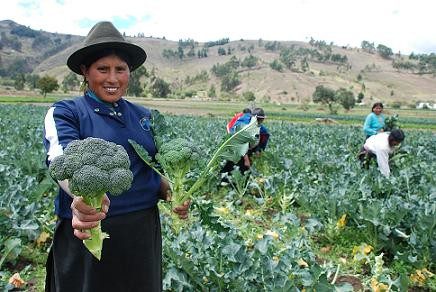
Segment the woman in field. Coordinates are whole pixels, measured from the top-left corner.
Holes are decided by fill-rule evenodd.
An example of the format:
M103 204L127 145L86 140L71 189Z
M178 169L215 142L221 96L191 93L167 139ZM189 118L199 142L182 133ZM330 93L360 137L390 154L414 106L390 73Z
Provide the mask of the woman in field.
M381 102L377 102L373 104L371 112L366 118L365 121L363 128L365 134L367 139L371 136L376 134L382 132L385 125L385 118L382 112L383 112L383 105Z
M141 160L127 140L132 139L139 143L153 156L156 152L156 148L150 127L150 110L132 103L123 98L128 87L130 73L142 65L146 58L146 53L141 47L127 42L116 28L109 22L99 22L92 28L81 47L70 55L67 61L68 67L74 72L83 76L86 88L84 95L75 99L57 102L48 111L45 119L44 138L48 165L56 157L63 154L63 150L71 141L91 137L100 138L123 146L129 155L130 167L134 177L131 188L119 196L104 195L101 211L86 205L81 198L72 194L66 181L59 182L59 192L55 200L55 211L58 219L52 245L47 262L46 291L98 291L162 291L162 243L160 222L157 204L160 199L168 200L168 184ZM97 260L85 247L81 241L90 237L87 230L97 225L101 221L102 229L111 235L104 242L101 260ZM175 209L181 218L187 218L188 203Z

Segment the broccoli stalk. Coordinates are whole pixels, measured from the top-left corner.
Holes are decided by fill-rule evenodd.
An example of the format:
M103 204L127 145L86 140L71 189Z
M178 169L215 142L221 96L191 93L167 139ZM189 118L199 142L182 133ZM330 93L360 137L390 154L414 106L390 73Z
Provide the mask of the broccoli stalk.
M101 256L103 240L110 237L107 233L103 232L101 228L101 224L100 223L95 227L89 230L90 235L90 239L85 239L83 242L86 247L96 258L100 260ZM100 211L102 203L103 198L105 193L100 193L98 194L89 194L83 197L83 201L88 205L95 208L96 210Z
M212 157L202 171L200 175L192 186L188 190L187 183L187 175L198 165L197 161L201 156L197 149L193 143L182 138L173 139L166 142L162 142L155 157L156 163L144 148L133 140L128 140L143 161L171 183L172 193L172 200L176 206L183 204L186 200L192 199L194 195L215 172L222 160L230 160L236 163L247 151L250 143L256 141L256 136L259 132L256 118L252 118L250 123L240 128L232 135L227 135L224 140L214 153ZM157 162L162 167L163 173L157 169Z
M89 137L83 140L75 140L69 143L65 149L64 154L57 157L50 163L49 170L52 177L58 181L68 180L70 189L73 194L82 197L84 202L97 210L101 209L102 201L105 194L118 195L129 189L133 180L133 175L130 169L130 162L128 154L123 147L112 142L106 141L102 139ZM90 229L90 238L83 241L88 250L100 261L103 242L104 239L109 237L107 233L102 232L100 222L97 227Z

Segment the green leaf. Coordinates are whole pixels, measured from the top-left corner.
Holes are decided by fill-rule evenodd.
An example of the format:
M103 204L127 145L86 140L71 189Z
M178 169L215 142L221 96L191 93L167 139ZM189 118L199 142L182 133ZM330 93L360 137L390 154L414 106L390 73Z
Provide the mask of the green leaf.
M223 247L222 251L223 255L225 255L227 259L228 260L232 262L238 262L235 256L241 248L241 245L231 242L231 243Z
M266 238L264 238L260 240L255 244L255 248L263 255L265 255L266 254L268 250L268 246L269 240Z
M151 168L157 173L163 177L170 182L173 183L173 182L160 171L158 169L159 165L155 162L154 162L152 157L149 154L146 149L135 141L131 139L128 139L128 142L131 144L135 151L142 160Z
M208 165L213 163L219 159L222 160L229 160L235 163L239 161L247 152L250 144L256 142L256 136L258 136L260 128L257 125L257 119L254 117L252 117L249 124L246 125L237 131L223 142L215 153Z
M2 253L3 255L1 259L0 260L0 268L1 268L3 263L9 255L13 256L15 259L21 252L21 240L18 238L11 238L7 240L6 240L4 244L5 247L4 248Z
M154 163L151 156L149 154L145 148L140 145L135 141L131 139L128 139L128 142L131 144L135 151L141 159L149 165Z
M257 119L254 117L252 117L249 124L236 131L234 134L227 138L225 140L218 148L197 180L186 193L184 197L179 199L182 201L189 199L195 191L197 191L201 186L207 179L209 175L213 174L213 171L218 165L221 160L229 160L236 162L240 160L242 156L246 154L250 143L256 142L256 136L258 136L260 128L257 125Z

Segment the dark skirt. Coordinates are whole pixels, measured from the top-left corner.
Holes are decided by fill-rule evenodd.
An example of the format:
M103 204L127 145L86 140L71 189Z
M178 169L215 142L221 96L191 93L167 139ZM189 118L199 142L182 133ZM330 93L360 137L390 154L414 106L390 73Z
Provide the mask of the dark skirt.
M110 217L102 221L102 227L103 231L110 234L110 238L104 240L101 260L99 261L86 249L81 240L74 236L70 219L61 219L57 224L52 245L47 262L46 291L55 292L97 292L102 291L107 292L134 291L162 291L162 243L160 222L158 208L154 207L149 209L118 216Z

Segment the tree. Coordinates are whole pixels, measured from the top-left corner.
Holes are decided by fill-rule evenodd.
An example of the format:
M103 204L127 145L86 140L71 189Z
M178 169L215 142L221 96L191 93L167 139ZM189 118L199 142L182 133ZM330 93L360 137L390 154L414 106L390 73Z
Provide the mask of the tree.
M46 97L47 93L53 92L59 88L59 85L56 79L56 78L47 75L39 79L38 83L37 88L39 88L44 97Z
M232 56L226 64L227 65L234 69L236 69L240 66L240 62L237 57L233 56Z
M280 51L280 60L288 69L292 69L292 67L294 67L296 62L296 58L293 50L289 48L287 48Z
M229 92L233 90L236 86L240 84L240 80L237 72L235 71L231 71L231 72L223 76L221 82L221 90Z
M191 57L195 57L195 51L193 47L191 48L190 48L187 54L187 56L193 58Z
M250 54L249 56L245 57L243 61L241 62L241 66L245 67L252 68L256 66L258 61L258 58Z
M218 96L216 94L216 89L214 85L212 84L209 89L208 92L208 96L210 97L214 97Z
M178 49L177 54L179 59L182 60L184 57L184 52L183 48L179 46Z
M144 92L144 88L141 84L140 79L143 77L149 77L149 75L145 67L144 66L140 66L139 68L134 71L130 74L129 86L127 90L127 94L133 96L142 96Z
M307 58L308 57L304 57L301 61L301 68L303 72L307 72L309 69L309 64Z
M170 92L171 92L169 83L168 83L164 80L158 77L154 77L151 86L151 92L153 96L158 97L166 98Z
M36 74L26 74L26 82L31 90L37 88L39 79L40 79L40 76Z
M226 51L223 47L219 47L218 50L218 54L219 56L226 55Z
M53 45L53 41L47 36L40 34L42 35L36 36L32 43L32 48L36 50L40 50L41 49L46 48Z
M283 71L283 66L281 62L278 60L277 59L273 60L270 64L270 67L274 70L281 72Z
M343 107L345 109L348 111L355 106L355 100L354 93L351 91L344 88L341 88L336 91L336 98Z
M69 91L74 91L78 86L79 88L80 82L78 78L76 73L71 72L67 75L66 75L62 82L62 88L65 93Z
M374 43L372 42L371 44L369 41L363 40L361 44L361 48L365 51L369 52L370 53L374 53L375 49Z
M393 54L393 53L392 49L382 44L379 44L377 47L377 51L382 57L387 59L391 57Z
M10 76L12 76L19 73L28 73L32 71L31 65L30 65L26 59L24 59L17 57L12 62L8 67L6 71L9 75Z
M254 93L251 91L245 91L243 94L244 99L247 101L255 101L256 98Z
M335 92L334 90L327 87L322 86L324 85L320 85L318 86L317 86L313 94L313 102L318 103L324 104L328 105L330 112L331 113L335 113L335 111L333 108L333 104L337 101Z
M17 90L22 90L24 89L25 81L25 75L23 73L19 73L15 75L13 79L14 79L14 88Z

